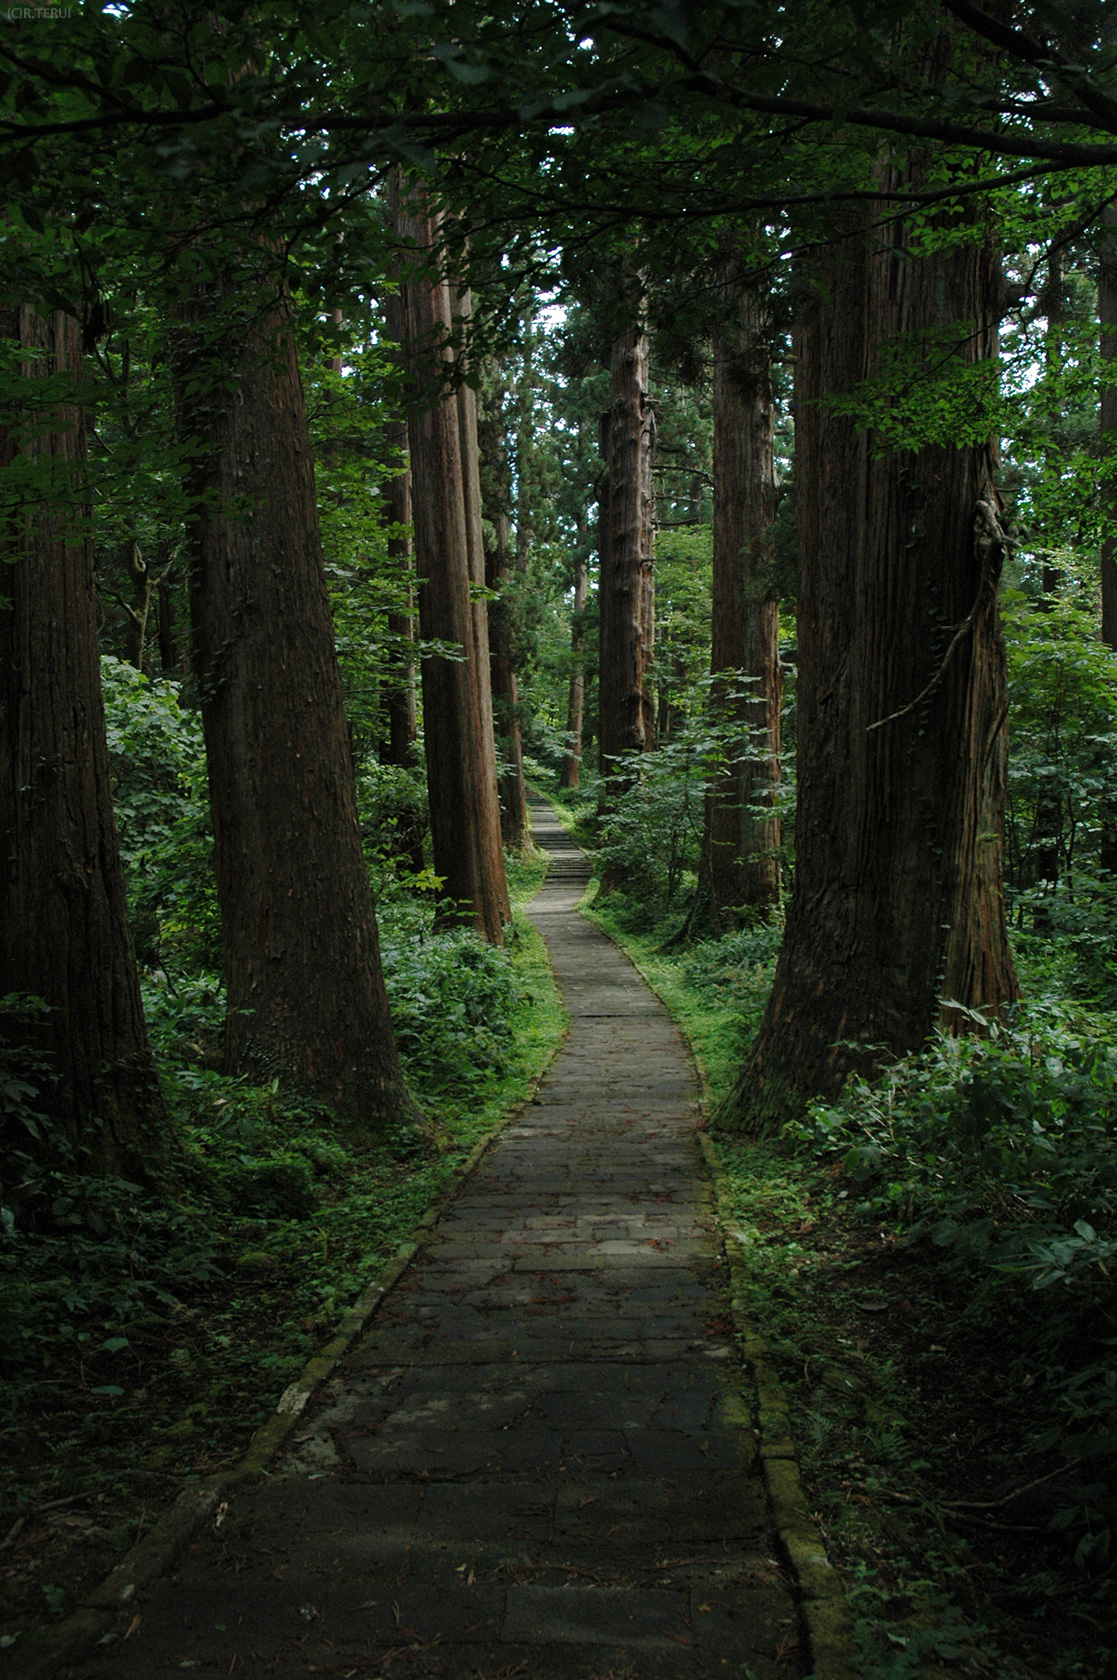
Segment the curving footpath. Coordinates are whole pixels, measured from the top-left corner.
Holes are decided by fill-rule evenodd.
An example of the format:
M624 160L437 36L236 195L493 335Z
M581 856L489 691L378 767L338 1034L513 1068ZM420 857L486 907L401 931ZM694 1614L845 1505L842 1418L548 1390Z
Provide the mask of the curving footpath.
M780 1566L742 1386L710 1189L695 1128L698 1091L680 1033L626 958L575 911L589 868L545 806L537 805L534 832L553 864L530 913L544 935L573 1020L568 1038L532 1105L504 1129L437 1223L365 1332L309 1404L270 1478L232 1493L170 1574L137 1594L112 1641L62 1672L76 1680L178 1680L184 1674L286 1680L315 1673L388 1680L693 1680L796 1680L802 1673L795 1599Z

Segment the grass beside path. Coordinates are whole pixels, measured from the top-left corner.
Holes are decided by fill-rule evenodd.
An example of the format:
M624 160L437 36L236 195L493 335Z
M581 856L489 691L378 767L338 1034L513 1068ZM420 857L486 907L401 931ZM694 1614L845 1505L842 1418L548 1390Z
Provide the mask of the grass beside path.
M76 1236L66 1252L67 1275L42 1275L18 1298L15 1272L0 1272L0 1314L8 1334L30 1337L22 1364L5 1369L0 1446L0 1643L7 1644L34 1624L64 1616L174 1498L182 1482L234 1463L283 1390L437 1198L473 1146L521 1102L562 1041L569 1018L555 986L542 939L521 910L544 879L546 860L532 857L509 868L516 921L507 947L517 1001L511 1009L508 1039L498 1061L457 1088L449 1075L441 1094L420 1098L454 1140L447 1153L431 1157L409 1137L362 1146L327 1116L284 1107L281 1092L246 1091L238 1110L223 1087L220 1110L199 1118L180 1204L157 1229L116 1190L121 1241L115 1246Z

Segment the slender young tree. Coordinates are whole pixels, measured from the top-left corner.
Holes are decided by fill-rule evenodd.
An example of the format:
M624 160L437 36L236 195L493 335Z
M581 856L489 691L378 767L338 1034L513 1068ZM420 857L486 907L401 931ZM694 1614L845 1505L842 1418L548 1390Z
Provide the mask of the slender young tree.
M205 733L227 992L226 1068L255 1078L276 1075L290 1088L333 1106L344 1119L371 1127L418 1117L404 1086L381 969L376 921L357 820L353 773L323 562L308 425L289 304L275 292L264 310L221 296L199 296L175 334L175 368L182 433L200 447L189 476L193 510L187 527L194 674ZM227 329L214 330L227 312Z
M422 666L423 711L434 866L458 919L471 924L490 942L501 943L510 912L501 842L491 706L485 707L489 678L484 598L472 601L473 585L483 583L484 563L476 447L476 408L454 389L455 300L450 285L436 269L440 244L439 218L415 196L405 197L396 185L393 211L397 234L429 271L413 273L402 286L404 343L411 386L409 429L417 574L420 580L420 624L424 638L457 644L462 657L427 657Z
M994 354L1000 269L979 231L929 256L918 251L899 216L868 231L855 224L820 255L797 323L795 392L800 574L796 884L775 981L758 1037L721 1119L755 1134L775 1129L809 1097L836 1095L847 1072L920 1047L940 1017L957 1029L960 1009L995 1014L1017 995L1001 892L1006 746L1005 671L995 592L1003 553L988 444L936 442L904 448L872 426L860 426L839 402L877 374L883 346L900 341L922 347L923 361L906 376L930 379L948 350L953 368L970 367ZM965 425L977 435L982 387L970 380Z
M156 585L137 540L132 536L123 546L120 558L121 569L129 581L131 599L118 598L125 614L123 657L138 670L143 670L148 626Z
M79 497L86 454L85 415L74 399L40 401L33 390L39 380L81 380L80 328L71 317L57 312L44 319L23 305L0 313L0 333L27 387L22 424L12 420L0 430L0 464L10 484L31 479L26 503L9 511L0 543L0 782L0 995L27 994L44 1001L48 1012L35 1023L0 1014L0 1040L32 1045L49 1063L50 1078L35 1100L97 1171L145 1177L167 1149L166 1119L146 1033L113 812L97 643L91 538L79 529L82 510L35 505L35 473L53 476L64 495ZM23 1132L1 1139L5 1148L36 1147Z
M574 562L573 610L571 621L570 673L568 691L566 740L567 746L560 773L560 786L571 791L579 787L582 752L585 697L585 655L586 633L585 617L589 592L588 522L583 507L578 513L577 540Z
M160 671L165 676L180 670L181 656L175 622L174 596L170 575L172 569L171 544L165 540L161 543L161 562L156 590L157 618L157 637Z

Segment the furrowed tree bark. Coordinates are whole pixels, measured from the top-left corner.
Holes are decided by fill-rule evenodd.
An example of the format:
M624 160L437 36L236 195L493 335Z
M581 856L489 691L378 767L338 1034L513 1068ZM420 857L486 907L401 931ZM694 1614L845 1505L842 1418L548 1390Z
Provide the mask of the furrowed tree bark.
M601 602L599 686L600 763L607 803L622 794L624 779L619 767L623 753L654 748L654 609L652 451L654 426L648 392L649 339L643 325L638 322L615 336L611 353L612 403L607 431L608 463L608 539L600 556L599 598Z
M227 992L226 1069L259 1080L276 1075L294 1092L332 1106L345 1120L372 1128L419 1117L405 1089L383 981L374 909L358 826L351 757L322 556L310 442L289 306L277 295L268 312L215 335L209 321L211 300L198 302L175 336L175 369L182 434L200 441L204 449L189 477L193 511L187 527L194 676L201 707L207 754Z
M483 582L483 548L477 482L475 411L449 386L447 363L453 360L453 301L450 286L442 276L416 275L402 286L404 340L412 394L408 423L412 470L416 567L420 580L420 625L423 638L458 644L464 658L430 657L422 665L423 712L434 867L453 906L451 918L473 926L489 942L500 944L510 912L501 841L491 709L483 705L489 682L487 636L479 645L478 627L484 623L484 601L471 602L471 582ZM420 202L411 198L395 205L396 232L418 251L433 256L439 245L437 220ZM463 464L463 440L473 462Z
M515 439L516 474L515 520L515 569L521 573L527 570L533 541L532 498L537 489L535 426L535 391L536 387L535 338L530 318L524 322L522 364L518 385Z
M49 1060L53 1078L30 1105L48 1115L85 1154L84 1168L145 1179L168 1149L169 1135L143 1016L139 979L127 917L124 881L113 813L96 631L92 539L69 529L67 512L30 504L13 512L0 540L0 818L4 866L0 884L0 994L26 993L46 1001L50 1011L35 1024L0 1014L0 1040L11 1046L27 1045ZM0 466L10 473L20 460L53 469L75 491L86 456L85 415L70 402L35 413L34 380L55 375L81 376L80 328L61 312L44 319L25 306L0 312L3 337L18 344L28 391L29 424L0 429ZM4 1150L50 1151L49 1139L37 1142L21 1127L2 1136Z
M511 508L512 485L505 436L504 390L499 384L491 393L479 422L479 450L483 509L490 538L485 549L485 583L498 598L491 605L489 616L491 693L497 744L501 762L498 786L502 833L505 846L512 852L522 851L528 838L527 802L524 775L517 674L509 603L501 597L512 571Z
M955 1005L994 1015L1017 995L1001 893L1006 727L1004 656L995 597L1003 549L996 521L991 448L932 446L897 452L827 405L872 375L881 345L901 334L958 326L967 362L994 354L999 271L986 245L970 244L924 258L907 251L902 223L888 223L870 240L858 225L819 258L813 296L799 311L796 348L797 479L799 486L799 792L796 885L774 985L756 1043L719 1119L754 1135L776 1130L811 1097L834 1098L847 1073L920 1048L940 1017L955 1031L967 1025Z
M405 598L405 611L388 611L387 625L394 642L383 702L383 731L379 755L382 763L405 769L415 766L418 731L417 698L413 651L414 637L413 558L410 530L411 516L410 466L406 462L407 436L406 422L390 422L385 430L389 444L406 463L387 483L384 489L386 518L397 534L387 537L387 553L398 567L400 592ZM398 862L417 875L425 866L423 839L425 824L418 813L406 821L399 819L392 850Z
M390 536L387 542L388 556L396 562L401 577L408 610L402 613L388 612L388 629L402 648L385 698L386 732L382 756L384 762L403 767L413 764L418 733L416 688L413 657L409 648L414 639L413 618L413 597L410 579L413 569L412 542L409 533L412 519L410 466L406 464L385 486L386 510L390 524L403 533ZM398 452L405 453L407 445L406 423L390 423L386 429L387 442Z
M522 847L526 823L526 799L520 746L515 679L509 660L505 665L511 693L500 698L510 700L512 709L500 722L512 731L511 747L514 755L503 778L508 806L502 806L496 751L492 662L486 593L488 588L482 512L477 391L462 379L456 391L461 447L472 611L473 653L470 666L474 686L473 703L479 734L478 750L483 767L478 789L481 802L478 821L489 845L496 841L487 867L494 880L499 879L502 922L511 921L511 909L506 886L503 847L511 834L517 847ZM471 315L471 293L466 290L454 293L455 315L464 322Z
M415 664L407 644L414 642L413 559L411 477L406 421L391 421L386 430L388 443L402 465L384 486L385 506L388 521L397 531L387 539L388 556L398 564L405 601L405 612L388 612L388 629L402 648L385 701L387 727L381 756L384 761L405 768L413 763L418 732ZM403 358L402 302L397 292L385 298L385 335L397 347L396 354Z
M752 288L739 290L737 330L718 335L714 349L713 416L714 483L712 589L711 711L730 732L730 760L713 780L707 803L694 921L720 937L752 913L767 914L780 902L780 822L773 809L780 782L780 717L779 608L770 595L771 531L777 512L774 455L775 406L762 300Z

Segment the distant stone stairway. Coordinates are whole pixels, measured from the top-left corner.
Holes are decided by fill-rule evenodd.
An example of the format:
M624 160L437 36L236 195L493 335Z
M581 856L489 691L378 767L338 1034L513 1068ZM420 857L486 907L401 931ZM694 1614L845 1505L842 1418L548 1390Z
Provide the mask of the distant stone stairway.
M547 806L534 806L535 833L552 866L531 914L546 939L574 1024L534 1104L501 1134L317 1402L271 1479L236 1496L220 1527L194 1544L174 1574L143 1594L133 1634L67 1672L78 1680L169 1680L170 1675L434 1677L450 1680L671 1680L703 1676L789 1680L800 1674L795 1606L778 1566L747 1422L704 1169L694 1131L696 1090L680 1034L625 956L574 911L589 871Z

